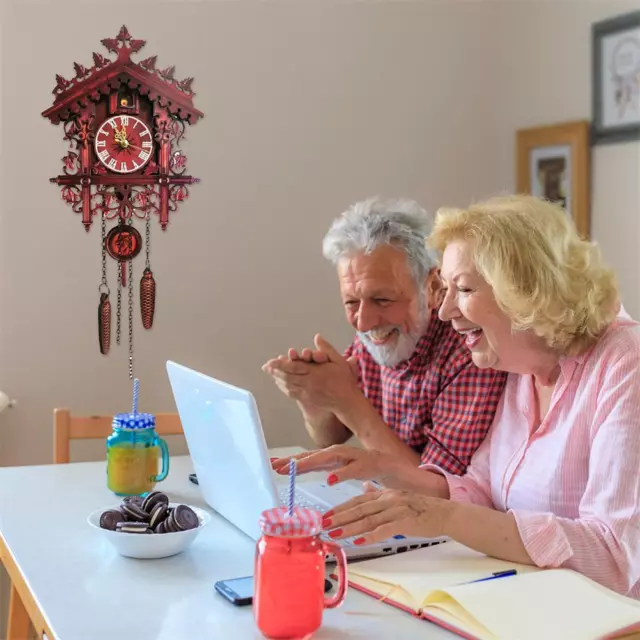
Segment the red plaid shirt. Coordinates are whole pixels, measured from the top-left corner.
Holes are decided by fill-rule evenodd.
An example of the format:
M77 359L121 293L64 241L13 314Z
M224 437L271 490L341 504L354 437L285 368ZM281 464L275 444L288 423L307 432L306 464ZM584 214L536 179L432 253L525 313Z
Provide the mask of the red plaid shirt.
M472 456L484 439L490 427L506 381L506 373L489 369L481 370L474 365L461 335L454 330L449 322L442 322L434 310L426 333L419 341L412 357L393 368L378 365L358 338L347 349L344 357L357 357L359 365L359 384L364 393L385 421L405 443L421 454L421 464L434 464L453 474L463 475Z

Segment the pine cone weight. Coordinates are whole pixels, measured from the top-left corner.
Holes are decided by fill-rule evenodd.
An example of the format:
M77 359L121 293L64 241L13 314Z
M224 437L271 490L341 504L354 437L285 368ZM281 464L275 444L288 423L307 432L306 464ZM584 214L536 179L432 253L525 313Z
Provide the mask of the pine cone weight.
M99 339L100 353L103 355L107 355L110 349L111 331L111 305L108 293L102 293L100 297L100 301L98 309L98 317Z
M144 271L140 283L140 301L142 322L144 329L149 329L152 327L155 309L156 283L151 270L147 267Z

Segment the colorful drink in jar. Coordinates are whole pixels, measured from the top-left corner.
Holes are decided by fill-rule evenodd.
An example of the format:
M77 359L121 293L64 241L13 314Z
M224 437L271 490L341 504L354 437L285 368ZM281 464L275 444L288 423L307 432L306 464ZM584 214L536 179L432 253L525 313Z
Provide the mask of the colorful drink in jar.
M127 414L117 414L113 419L113 432L107 440L107 484L109 489L119 496L134 495L144 495L152 491L156 484L167 477L169 469L169 456L166 442L155 432L155 416L138 412ZM159 457L162 457L162 471L158 473Z

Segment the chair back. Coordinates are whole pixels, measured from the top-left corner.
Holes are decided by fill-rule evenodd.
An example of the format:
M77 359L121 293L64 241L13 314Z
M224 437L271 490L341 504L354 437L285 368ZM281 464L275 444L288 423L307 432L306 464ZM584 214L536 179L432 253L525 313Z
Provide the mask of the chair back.
M112 432L113 415L72 416L68 409L56 408L54 412L54 431L53 460L55 464L70 462L70 441L76 439L106 439ZM156 431L160 436L183 435L183 430L178 413L161 413L155 415L156 421Z

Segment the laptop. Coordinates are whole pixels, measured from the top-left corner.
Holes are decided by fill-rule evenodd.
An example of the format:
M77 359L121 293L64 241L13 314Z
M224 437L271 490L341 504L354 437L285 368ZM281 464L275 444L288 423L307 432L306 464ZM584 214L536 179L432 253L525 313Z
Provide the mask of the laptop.
M286 504L287 485L275 482L276 475L272 468L255 399L252 393L168 360L166 367L171 386L200 490L208 505L245 534L255 540L260 537L259 518L262 511ZM331 487L325 482L306 481L302 480L296 483L296 504L324 512L362 493L362 482L349 481ZM413 538L398 536L383 542L362 546L355 546L352 539L335 541L343 547L349 560L383 556L444 542L447 538Z

